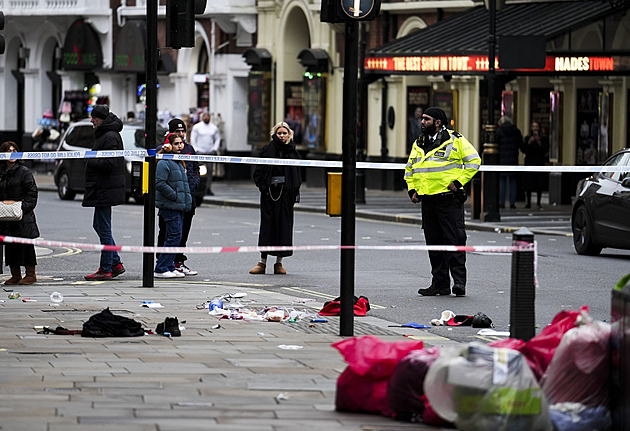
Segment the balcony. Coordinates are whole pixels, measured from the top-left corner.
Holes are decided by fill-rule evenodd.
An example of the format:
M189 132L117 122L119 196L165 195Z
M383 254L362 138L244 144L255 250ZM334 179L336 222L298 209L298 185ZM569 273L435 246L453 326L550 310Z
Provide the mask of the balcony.
M109 0L0 0L0 9L8 16L21 16L82 15L90 16L101 15L108 15L111 13Z

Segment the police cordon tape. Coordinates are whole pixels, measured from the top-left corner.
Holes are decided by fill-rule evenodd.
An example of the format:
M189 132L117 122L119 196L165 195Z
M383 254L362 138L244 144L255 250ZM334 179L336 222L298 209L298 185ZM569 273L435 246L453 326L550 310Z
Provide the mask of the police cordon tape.
M154 150L113 150L111 151L76 151L0 153L0 160L44 160L125 157L137 158L139 162L146 157L156 157L156 159L167 159L213 163L226 163L264 165L278 165L307 167L342 168L344 164L340 161L295 159L280 159L270 158L204 155L162 154L156 154ZM628 171L628 166L530 166L508 165L482 165L479 170L483 172L624 172ZM357 162L355 167L362 169L404 170L405 164L400 163Z
M425 246L419 245L375 246L356 245L352 246L344 245L317 245L295 246L279 246L261 247L257 246L215 247L169 247L108 245L54 241L39 239L32 239L0 235L0 242L19 244L30 244L45 247L61 247L95 251L110 251L140 253L201 253L205 254L224 253L240 253L286 251L310 251L333 250L392 250L396 251L407 250L414 250L460 252L483 252L504 253L532 251L536 252L536 242L532 243L517 241L511 246L464 246L442 245Z

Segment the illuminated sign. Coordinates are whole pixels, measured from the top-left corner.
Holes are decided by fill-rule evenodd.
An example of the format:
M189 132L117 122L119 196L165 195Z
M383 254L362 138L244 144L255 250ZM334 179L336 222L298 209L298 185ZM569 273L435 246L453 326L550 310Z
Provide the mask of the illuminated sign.
M479 55L472 55L468 56L403 56L381 57L366 57L364 65L367 72L408 73L412 72L425 73L472 73L487 72L489 63L487 56ZM521 69L517 71L534 72L624 72L630 71L630 56L565 56L547 55L544 69ZM500 71L498 58L495 62L495 69Z

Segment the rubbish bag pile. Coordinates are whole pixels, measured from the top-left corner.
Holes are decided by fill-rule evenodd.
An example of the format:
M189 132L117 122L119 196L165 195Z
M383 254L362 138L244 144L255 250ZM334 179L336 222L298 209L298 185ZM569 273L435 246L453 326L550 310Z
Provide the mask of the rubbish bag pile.
M509 338L486 345L474 342L446 348L425 348L422 342L409 340L388 342L373 336L356 337L337 342L331 345L340 351L348 365L337 380L336 409L340 411L376 413L404 421L418 422L443 427L454 427L462 431L539 431L606 431L612 428L608 391L611 325L605 322L593 320L589 315L587 306L579 310L560 312L544 330L527 342Z

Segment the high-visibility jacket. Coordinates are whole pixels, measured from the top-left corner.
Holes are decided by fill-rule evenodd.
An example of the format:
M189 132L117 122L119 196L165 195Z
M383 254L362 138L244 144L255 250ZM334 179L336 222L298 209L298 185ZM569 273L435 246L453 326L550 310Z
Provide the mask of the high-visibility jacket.
M448 186L452 181L462 186L468 182L473 177L480 167L481 163L481 158L470 142L462 135L451 130L442 129L442 142L434 148L426 152L418 143L422 136L414 142L408 161L405 167L405 179L409 191L415 190L418 195L433 195L448 192Z

